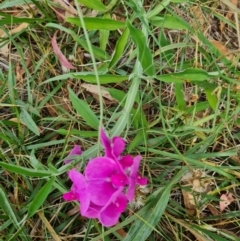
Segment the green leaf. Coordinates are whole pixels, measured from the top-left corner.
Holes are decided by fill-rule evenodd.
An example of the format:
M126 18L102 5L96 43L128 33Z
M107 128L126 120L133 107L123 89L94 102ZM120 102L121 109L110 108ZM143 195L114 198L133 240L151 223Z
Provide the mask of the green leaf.
M30 115L26 110L27 109L21 108L20 118L23 124L34 133L39 136L40 134L37 126Z
M99 126L99 121L97 117L94 113L90 108L88 104L84 101L79 99L73 91L69 88L68 87L69 92L69 96L74 108L75 108L78 114L83 118L87 125L88 125L97 130Z
M186 102L184 98L184 92L183 85L180 83L175 83L175 91L176 101L179 109L183 111L184 109L185 111L186 106Z
M13 24L30 23L39 23L45 21L50 21L50 19L44 18L45 19L37 18L21 18L13 17L11 14L11 16L6 14L0 13L0 16L4 16L3 17L2 19L1 17L0 26L3 26L7 24L11 24L15 23ZM20 31L25 31L27 28L27 27L23 29ZM1 5L0 8L1 10Z
M10 204L10 202L7 197L5 193L1 187L0 189L0 201L1 199L0 206L1 208L4 212L9 218L16 228L20 228L20 225L19 224L16 216L15 213Z
M51 179L39 190L34 198L30 204L28 208L28 214L27 216L28 218L34 215L43 204L51 191L53 184L55 180L55 177L51 177Z
M45 177L50 176L53 174L48 171L42 170L36 170L28 168L18 166L1 162L0 161L0 166L9 171L15 173L22 175L23 175L31 177Z
M191 68L192 69L187 69L183 71L174 73L172 73L160 76L156 76L156 80L157 79L161 81L169 83L170 82L177 83L181 83L189 81L203 81L209 79L211 76L205 71L201 69Z
M162 2L158 4L160 5L155 6L153 10L152 10L147 13L147 17L148 19L153 17L154 16L158 14L170 4L171 0L162 0L164 1L160 1Z
M110 19L106 19L94 17L85 17L83 18L85 25L86 29L91 30L97 30L101 29L110 30L115 30L123 28L127 27L126 26L124 22L114 20ZM77 25L77 26L82 27L82 26L81 22L79 18L68 17L66 20L68 22Z
M100 49L104 50L105 52L107 45L107 44L109 40L110 31L109 30L101 29L99 32L99 37ZM106 19L110 20L111 18L110 14L108 13L104 15L103 18Z
M164 15L166 16L155 16L150 19L150 23L155 26L165 28L179 30L189 30L190 28L189 24L187 22L180 18L176 16Z
M106 84L115 83L119 83L123 81L128 80L129 76L120 76L108 74L104 74L106 75L99 75L100 84ZM96 79L96 75L92 74L88 74L90 75L73 75L75 79L80 79L89 83L96 84L97 84Z
M126 101L126 93L120 90L113 88L107 88L107 91L110 93L111 97L112 97L120 102L122 102L123 105L124 102L124 98Z
M169 50L161 52L161 55L164 60L166 60L169 65L172 65L174 60L174 53L173 49L169 49ZM172 45L171 44L170 42L166 37L163 29L162 28L159 34L159 43L161 47L161 49L166 46Z
M138 53L138 59L141 64L144 71L147 75L151 76L155 75L155 70L153 62L153 58L150 49L148 48L147 41L142 31L133 27L128 21L127 26L130 31L130 35L131 35L133 41L137 47Z
M103 12L107 10L106 6L100 1L98 0L90 0L92 1L86 0L78 0L78 2L82 4L88 8L93 9L99 12Z
M89 48L87 43L84 39L80 37L73 31L60 25L52 23L49 23L45 26L48 27L52 27L63 31L69 34L73 37L74 41L75 41L84 48L84 50L88 51L89 53ZM105 60L110 58L106 51L104 51L101 49L91 44L91 47L93 51L94 55L95 58L101 60Z
M56 131L56 132L62 135L66 135L67 136L72 135L84 137L97 137L98 135L98 131L82 131L74 129L68 130L63 129L59 129L57 130Z
M141 129L143 130L140 130L131 142L128 147L128 153L131 153L133 149L137 146L138 146L143 143L144 139L147 134L146 133L146 129Z
M205 88L204 90L206 95L207 100L209 104L214 111L216 111L217 103L218 102L217 97L213 94L211 93L214 92L210 89Z
M148 236L150 235L154 228L158 223L165 210L168 203L172 187L182 176L184 172L182 171L175 176L175 178L164 188L160 198L158 196L153 199L148 205L150 206L146 212L137 220L134 223L131 227L123 241L143 241L147 240ZM151 205L152 203L156 205Z
M115 50L114 51L113 56L110 63L109 64L109 68L112 68L119 60L123 55L123 53L125 49L125 47L128 41L129 34L129 30L127 27L121 36L118 40L116 44Z

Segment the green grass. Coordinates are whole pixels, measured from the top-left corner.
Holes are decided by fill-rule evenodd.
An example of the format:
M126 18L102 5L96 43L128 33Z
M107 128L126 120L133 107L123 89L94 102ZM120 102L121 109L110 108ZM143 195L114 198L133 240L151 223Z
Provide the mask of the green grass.
M83 7L76 7L77 0L72 3L77 14L60 21L56 14L58 4L54 1L4 1L0 3L0 169L0 240L106 240L142 241L148 240L185 241L189 240L210 241L240 240L239 209L240 184L239 163L239 110L239 59L237 27L239 19L227 17L228 8L223 1L189 1L179 0L147 1L133 0L119 1L79 0ZM127 152L133 155L141 154L143 158L141 171L149 180L149 193L144 194L138 189L137 196L143 195L144 206L130 205L116 226L108 229L104 228L95 220L89 220L80 216L78 204L65 202L61 195L71 187L66 172L80 162L82 171L86 162L101 152L98 136L98 126L104 126L111 136L120 135L128 141ZM192 185L181 180L184 174L195 169L203 171L207 176L200 178L210 186L207 191L199 194ZM64 73L52 49L51 39L57 30L57 43L64 54L77 69ZM73 164L64 165L63 161L75 143L79 144L84 151L83 155L75 160ZM227 192L232 192L235 199L221 214L219 210L220 195ZM184 202L183 190L192 195L195 203L191 216ZM93 94L81 87L82 82L98 85L99 94ZM233 58L218 49L211 39L219 41L233 53ZM102 96L101 87L105 88L114 100L110 100ZM1 53L7 43L9 52ZM29 23L24 28L15 30L24 23ZM226 23L221 33L219 23Z

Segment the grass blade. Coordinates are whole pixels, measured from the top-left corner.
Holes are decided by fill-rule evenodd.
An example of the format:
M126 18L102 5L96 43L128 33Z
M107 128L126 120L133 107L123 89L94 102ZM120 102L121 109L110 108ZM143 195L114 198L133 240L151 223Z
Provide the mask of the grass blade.
M69 92L69 96L74 108L75 108L77 112L86 122L86 124L97 130L99 126L99 121L97 117L94 113L90 108L88 104L84 101L79 99L73 91L69 88L68 87Z
M100 1L98 0L90 0L92 1L86 0L78 0L78 2L91 9L93 9L100 12L103 12L107 10L106 6Z
M48 171L40 170L36 170L28 168L18 166L10 164L4 163L5 162L0 162L0 166L7 170L8 171L15 173L17 173L21 175L32 177L47 177L52 175L53 174Z
M55 177L51 177L51 178L38 192L34 198L29 206L28 210L28 214L27 216L28 218L34 215L43 204L46 200L46 199L51 191L53 184L55 180Z
M101 29L108 30L115 30L123 28L127 27L126 26L124 22L114 20L110 19L106 19L100 18L94 17L96 18L91 17L91 18L86 17L84 18L83 18L86 29L91 30L97 30ZM67 22L74 24L80 27L82 27L82 25L79 19L80 18L71 18L69 17L65 20L67 20Z
M0 201L1 199L0 205L5 214L7 215L12 222L16 228L20 228L20 226L14 211L13 210L10 204L10 202L7 197L5 193L1 187L0 190ZM0 229L1 231L1 227Z
M40 135L39 130L37 126L34 121L30 115L26 110L27 109L22 108L21 110L20 117L21 120L27 128L31 130L32 132L38 136Z
M157 196L153 201L157 203L155 205L155 206L148 210L142 217L135 221L135 222L130 229L124 241L145 241L151 233L159 221L164 212L169 200L170 195L172 187L181 177L184 171L180 171L175 177L163 190L160 198ZM157 202L155 201L159 198Z
M150 49L148 48L146 39L142 31L133 27L128 21L127 26L128 28L133 41L137 47L138 53L138 59L141 64L144 71L147 75L151 76L155 75L155 69L154 67L152 55Z

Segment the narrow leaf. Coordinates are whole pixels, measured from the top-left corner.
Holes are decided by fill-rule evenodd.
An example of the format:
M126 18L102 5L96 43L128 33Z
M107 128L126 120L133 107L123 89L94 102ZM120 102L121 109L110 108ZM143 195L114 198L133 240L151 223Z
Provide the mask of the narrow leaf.
M170 189L168 188L164 190L164 191L159 199L158 203L152 208L150 210L147 217L142 217L144 218L144 222L140 219L136 220L129 231L124 241L143 241L147 240L147 238L151 233L153 230L152 226L153 227L158 223L161 217L164 212L169 200L170 194Z
M77 35L75 32L70 29L64 27L58 24L50 23L46 24L47 27L52 27L65 32L69 34L73 37L74 41L75 41L84 48L84 50L88 51L89 52L88 44L87 44L86 40L85 40ZM91 47L93 51L95 58L101 60L109 59L110 57L106 52L99 48L91 44Z
M106 6L100 1L98 0L90 0L92 1L86 0L78 0L78 2L91 9L93 9L100 12L103 12L107 10Z
M82 100L79 99L73 91L69 88L68 87L69 92L69 96L74 108L75 108L78 114L85 120L86 124L87 124L93 128L97 130L99 126L99 121L97 117L86 102Z
M120 76L108 74L104 74L106 75L99 75L100 84L106 84L115 83L119 83L123 81L128 80L129 76ZM73 75L75 79L80 79L89 83L96 84L97 84L96 80L96 76L93 74L90 74L86 75Z
M177 104L179 109L183 111L186 107L186 102L184 98L184 92L183 85L180 83L175 83L175 93Z
M56 33L55 33L52 39L52 41L51 41L54 53L56 54L59 61L62 66L68 69L75 69L75 68L67 59L63 54L58 46L56 39Z
M108 30L102 29L99 31L99 35L100 49L101 49L105 51L109 40L110 31ZM111 18L110 14L108 13L104 15L103 18L106 19L110 20Z
M30 206L28 208L28 218L34 215L43 204L51 191L53 183L54 183L55 177L51 177L51 179L39 190L34 198L30 204Z
M94 17L85 17L83 18L86 29L91 30L97 30L101 29L110 30L115 30L123 28L127 27L126 26L124 22L114 20L110 19L96 18L98 17L92 18ZM77 26L82 27L82 26L81 22L79 18L68 17L66 20L68 22L77 25Z
M210 89L205 88L204 90L206 95L207 100L209 104L213 110L214 111L216 111L217 104L218 100L216 96L211 92L214 92Z
M5 193L1 187L0 189L0 201L1 199L0 206L1 208L4 212L9 218L12 222L16 228L20 228L20 225L19 224L16 216L13 209L12 208L10 204L10 202L7 197Z
M165 82L182 83L186 81L203 81L208 79L211 77L208 73L201 69L197 69L193 68L191 69L187 69L183 71L174 73L166 74L167 75L157 76L156 79Z
M127 235L123 240L124 241L143 241L147 240L148 236L150 235L154 228L158 223L165 210L169 200L171 191L173 185L178 182L181 177L184 171L180 171L175 177L173 181L166 186L161 194L161 197L156 196L148 205L149 205L149 209L137 220L134 223L131 227ZM155 203L152 206L151 203Z
M189 24L187 22L176 16L164 15L166 16L157 16L153 17L150 19L150 23L155 26L165 28L179 30L189 30L190 28Z
M128 28L133 41L137 47L138 53L138 59L141 64L144 71L147 75L151 76L155 75L155 69L154 67L152 55L150 49L148 48L147 41L142 31L133 27L128 21L127 26Z
M125 49L125 47L127 43L129 35L129 30L128 28L126 29L125 30L121 36L118 40L116 44L116 45L113 56L110 63L109 64L109 68L112 68L119 60L122 56Z
M37 126L34 121L30 115L27 111L27 110L23 108L21 109L20 118L21 120L24 125L34 133L39 136L40 135L39 130Z
M28 168L18 166L1 162L0 161L0 166L7 170L8 171L13 172L18 174L27 176L32 177L46 177L51 175L53 174L48 171L40 170L36 170Z
M170 4L171 0L164 0L160 2L159 5L158 5L152 10L147 13L147 18L150 18L158 14Z

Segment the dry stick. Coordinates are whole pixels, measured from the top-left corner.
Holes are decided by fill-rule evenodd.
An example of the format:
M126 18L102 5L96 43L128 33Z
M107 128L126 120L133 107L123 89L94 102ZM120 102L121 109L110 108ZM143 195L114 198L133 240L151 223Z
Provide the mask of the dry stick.
M43 214L42 212L38 212L38 214L40 218L45 225L48 230L55 241L62 241L62 240L57 234L51 225Z

